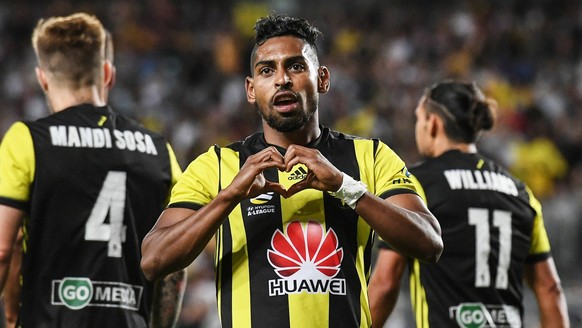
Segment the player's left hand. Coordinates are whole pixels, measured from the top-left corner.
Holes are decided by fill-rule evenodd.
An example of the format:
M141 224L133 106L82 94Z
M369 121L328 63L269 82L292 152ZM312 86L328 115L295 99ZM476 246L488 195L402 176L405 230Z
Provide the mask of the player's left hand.
M323 191L335 191L339 189L343 181L343 173L332 164L316 149L295 145L290 145L285 153L284 160L287 173L297 164L301 163L307 167L308 173L304 179L291 186L287 191L285 197L289 197L302 190L311 188Z

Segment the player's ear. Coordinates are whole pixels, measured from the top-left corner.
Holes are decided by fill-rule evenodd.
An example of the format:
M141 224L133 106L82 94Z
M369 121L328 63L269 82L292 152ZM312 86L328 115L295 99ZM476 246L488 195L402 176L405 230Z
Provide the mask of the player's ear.
M254 86L254 79L251 77L247 77L245 80L245 88L247 97L247 101L252 104L256 103L256 100Z
M320 66L318 69L318 92L321 93L326 93L329 91L330 85L330 72L328 68L324 66Z
M38 82L44 92L47 92L49 87L48 86L48 81L46 76L44 72L40 67L36 67L35 70L36 75L37 79Z
M444 126L442 121L438 115L434 113L429 113L428 116L428 128L429 134L431 138L435 138L437 136L440 129L444 129Z
M103 66L104 74L104 84L107 89L111 90L115 84L116 78L116 69L114 65L109 61L105 61Z

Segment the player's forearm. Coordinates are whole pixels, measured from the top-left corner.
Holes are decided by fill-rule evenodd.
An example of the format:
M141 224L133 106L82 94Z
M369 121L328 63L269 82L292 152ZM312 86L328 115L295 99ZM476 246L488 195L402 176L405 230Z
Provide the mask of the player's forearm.
M180 312L181 306L186 284L186 270L184 269L171 274L170 274L156 283L153 300L150 324L150 328L168 328L173 327L176 325Z
M238 203L229 196L221 192L213 201L187 217L172 225L153 229L144 239L142 246L142 255L141 268L148 280L156 280L168 274L182 269L189 265L203 250L221 225Z
M21 289L20 278L22 259L22 235L20 232L14 245L12 257L6 284L5 283L4 293L5 315L7 328L15 328L20 305L20 293Z
M6 281L8 280L11 257L11 253L9 256L9 254L3 255L5 254L0 254L0 296L4 297Z
M370 279L368 290L372 319L373 328L383 327L388 318L391 314L397 302L403 275L406 269L406 258L391 250L380 249L377 255L375 267Z
M3 300L4 306L5 319L5 323L6 327L10 328L14 327L16 323L17 311L17 306L15 310L14 308L15 304L13 304L14 299L11 294L11 287L6 285L12 283L9 281L10 273L10 258L3 257L0 261L0 295Z
M396 250L406 255L430 262L436 262L442 253L443 247L440 226L432 214L426 210L426 212L421 210L411 210L381 199L368 193L358 200L356 208L357 213L368 222L368 223L378 234Z
M566 300L559 277L553 260L551 257L545 260L526 265L524 272L525 280L536 296L539 309L541 326L545 328L555 328L570 327L569 319Z
M542 295L538 296L539 304L541 327L546 328L565 328L570 327L568 314L566 300L561 287L558 283L555 287L548 290Z
M541 327L546 328L566 328L570 327L566 303L564 298L560 299L557 299L555 304L540 310Z
M383 326L392 312L397 302L399 290L387 290L378 288L374 288L369 290L370 305L372 320L373 328L381 327Z

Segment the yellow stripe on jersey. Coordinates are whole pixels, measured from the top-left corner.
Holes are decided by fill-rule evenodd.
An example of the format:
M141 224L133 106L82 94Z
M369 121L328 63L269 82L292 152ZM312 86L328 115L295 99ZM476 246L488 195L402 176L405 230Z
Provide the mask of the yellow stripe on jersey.
M20 201L28 201L30 196L30 187L33 181L35 173L35 157L33 143L31 134L27 126L21 122L15 122L9 129L5 135L0 148L0 197L4 197Z
M307 297L303 293L288 295L289 309L289 317L290 327L328 327L329 309L329 295L325 294L312 294ZM281 207L282 219L281 226L285 228L291 221L299 221L303 223L310 221L316 221L322 225L325 230L325 218L323 202L314 200L319 200L323 198L323 192L313 189L306 189L286 199L281 198ZM278 172L278 179L280 184L287 189L304 178L308 168L303 164L297 164L288 172ZM315 307L319 311L312 311Z
M374 159L365 159L366 156L372 156L371 150L367 155L363 156L365 150L362 146L363 143L369 143L368 147L372 147L372 142L364 140L355 140L354 144L359 155L359 159L364 161L358 163L374 163L373 170L375 177L362 176L361 180L368 186L368 190L379 196L388 191L396 189L408 189L415 191L415 187L410 179L410 175L407 170L405 164L396 153L385 144L380 141ZM372 180L377 182L373 187L371 184Z
M526 190L529 196L530 204L534 209L536 213L534 220L529 255L544 253L548 253L550 250L550 246L549 239L546 232L543 220L541 204L535 197L530 189L526 187Z
M427 201L426 195L423 187L419 180L413 175L410 176L410 177L416 188L416 190L419 195L423 200L426 203L424 204L428 204Z
M420 264L418 259L414 259L413 262L412 271L410 275L410 289L411 301L414 312L415 319L417 328L429 328L428 315L428 305L426 297L426 293L424 288L421 283L420 278Z
M251 303L249 267L247 246L245 242L246 236L244 232L244 223L240 214L240 205L237 205L229 218L231 227L231 231L237 231L237 239L234 239L234 234L232 235L233 239L232 260L232 322L237 327L251 327L251 310L250 305ZM218 290L222 290L221 285Z
M173 149L169 143L166 144L167 147L170 160L171 170L171 186L175 185L175 184L182 173L182 171L181 167L178 162L175 154L173 150Z
M170 161L171 169L171 186L173 187L177 182L182 173L182 170L178 162L174 152L170 144L166 142L166 146L168 151ZM168 199L166 200L166 204L169 203L171 195L168 195Z
M215 279L219 285L222 280L223 274L223 270L219 266L220 262L224 256L223 237L224 232L221 226L217 231L215 237L215 241L216 245L214 255L215 275ZM222 321L222 294L220 288L217 291L217 304L218 316Z
M325 294L313 294L306 297L301 294L288 294L289 310L289 317L290 327L311 327L315 328L320 327L328 327L329 325L328 321L329 315L329 295ZM317 311L313 311L313 309L318 309Z
M218 193L217 187L219 184L217 170L218 157L212 146L208 151L202 154L193 161L190 164L186 170L189 174L183 174L172 189L171 198L170 203L177 203L184 202L191 203L196 203L199 205L207 205Z
M367 284L370 272L370 268L366 268L364 258L365 248L369 235L371 229L369 225L360 217L358 221L358 225L357 229L358 233L358 245L359 245L357 254L356 263L358 275L362 289L360 293L361 310L360 323L360 327L370 327L372 323L371 314L369 310L370 306L368 295Z

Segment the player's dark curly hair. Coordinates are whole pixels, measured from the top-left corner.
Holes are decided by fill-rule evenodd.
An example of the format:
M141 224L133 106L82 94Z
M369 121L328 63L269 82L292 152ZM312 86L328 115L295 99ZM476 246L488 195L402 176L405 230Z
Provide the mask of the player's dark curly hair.
M489 130L494 126L496 104L494 100L485 97L482 92L474 82L470 83L455 81L446 81L434 85L428 89L425 94L427 100L426 105L427 111L436 113L442 117L445 123L445 132L450 139L468 143L475 142L481 131Z
M289 35L295 36L307 42L313 49L317 57L318 52L316 44L317 38L322 34L316 27L312 25L306 20L302 18L294 17L272 13L265 17L258 19L254 27L255 33L255 45L251 55L251 72L253 71L253 67L252 67L257 48L269 39L275 37Z

